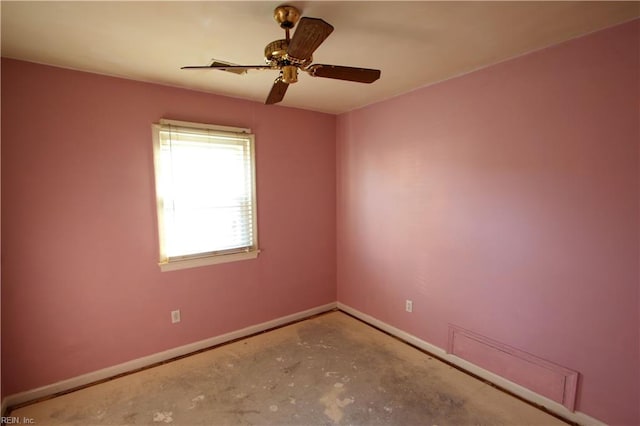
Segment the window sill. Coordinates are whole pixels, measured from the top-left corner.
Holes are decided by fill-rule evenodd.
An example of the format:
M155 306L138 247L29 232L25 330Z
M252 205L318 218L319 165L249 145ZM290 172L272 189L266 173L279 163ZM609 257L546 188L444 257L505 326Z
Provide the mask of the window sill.
M159 266L162 272L206 266L216 264L254 259L258 257L260 250L254 250L254 251L221 255L200 257L189 259L175 260L159 263Z

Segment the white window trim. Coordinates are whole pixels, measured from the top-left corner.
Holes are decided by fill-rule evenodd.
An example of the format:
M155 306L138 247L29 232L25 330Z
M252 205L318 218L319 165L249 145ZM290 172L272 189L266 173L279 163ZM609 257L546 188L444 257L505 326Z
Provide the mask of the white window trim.
M195 257L187 259L173 260L158 263L162 272L178 270L205 266L231 262L254 259L258 257L261 250L257 249L251 251L221 255L211 255L199 257Z
M162 272L178 270L252 259L257 258L260 251L258 243L257 220L257 204L255 162L255 152L254 137L251 133L251 129L189 122L175 120L161 119L159 124L152 124L154 163L154 172L156 188L156 204L158 232L159 254L160 260L158 264ZM207 129L228 132L246 134L250 136L251 152L252 194L254 248L244 251L225 253L205 253L179 258L169 258L164 251L165 244L164 240L163 217L163 202L158 195L160 191L160 180L158 176L158 170L160 170L160 147L159 130L166 125L199 129Z

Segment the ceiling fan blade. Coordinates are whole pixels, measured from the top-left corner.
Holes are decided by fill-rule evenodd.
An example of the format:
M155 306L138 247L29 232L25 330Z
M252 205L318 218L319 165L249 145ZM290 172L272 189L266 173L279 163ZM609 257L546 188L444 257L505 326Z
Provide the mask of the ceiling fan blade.
M243 69L247 70L252 69L270 69L271 67L267 65L250 65L246 66L238 65L222 65L224 64L219 65L215 63L210 65L204 66L184 66L180 69L203 69L205 68L222 70L237 69Z
M314 64L307 69L307 72L314 77L321 77L342 80L365 83L372 83L381 77L381 71L376 69L372 69L351 67L331 65L321 64Z
M248 66L234 65L229 65L215 62L210 65L206 66L184 66L180 69L212 69L230 72L237 74L245 74L248 70L257 69L271 69L271 66L261 65Z
M274 83L268 96L265 103L269 105L277 103L283 100L284 97L289 85L288 83L284 83L279 77Z
M287 51L288 56L296 59L303 60L310 59L313 53L331 33L335 29L331 25L321 19L303 17L300 20L289 44Z

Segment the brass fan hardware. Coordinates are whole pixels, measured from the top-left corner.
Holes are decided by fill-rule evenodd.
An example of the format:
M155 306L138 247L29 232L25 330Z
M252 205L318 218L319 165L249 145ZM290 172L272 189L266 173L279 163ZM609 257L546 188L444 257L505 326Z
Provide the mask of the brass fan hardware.
M215 60L208 66L186 66L181 69L215 69L239 74L243 74L252 69L265 70L263 69L279 70L280 74L276 79L266 100L266 104L273 104L282 101L289 85L298 82L298 72L303 71L314 77L318 77L365 83L371 83L379 79L381 74L381 70L333 65L317 64L312 64L314 52L334 30L333 26L318 18L301 17L300 11L293 6L281 5L274 10L274 19L285 31L285 38L270 42L264 49L264 58L267 65L254 65L248 66L231 64L225 61ZM297 26L294 34L290 37L290 31Z
M274 11L274 18L283 29L288 30L293 29L298 22L300 18L300 13L298 9L292 6L283 5L277 7Z

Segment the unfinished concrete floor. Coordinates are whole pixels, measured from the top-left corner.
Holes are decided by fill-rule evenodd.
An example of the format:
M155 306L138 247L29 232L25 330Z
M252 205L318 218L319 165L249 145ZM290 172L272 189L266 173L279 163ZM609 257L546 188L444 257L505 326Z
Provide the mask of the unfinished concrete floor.
M563 422L340 312L332 312L317 317L81 390L14 410L10 415L31 418L39 425L124 425L147 424L202 425L429 425L555 425Z

